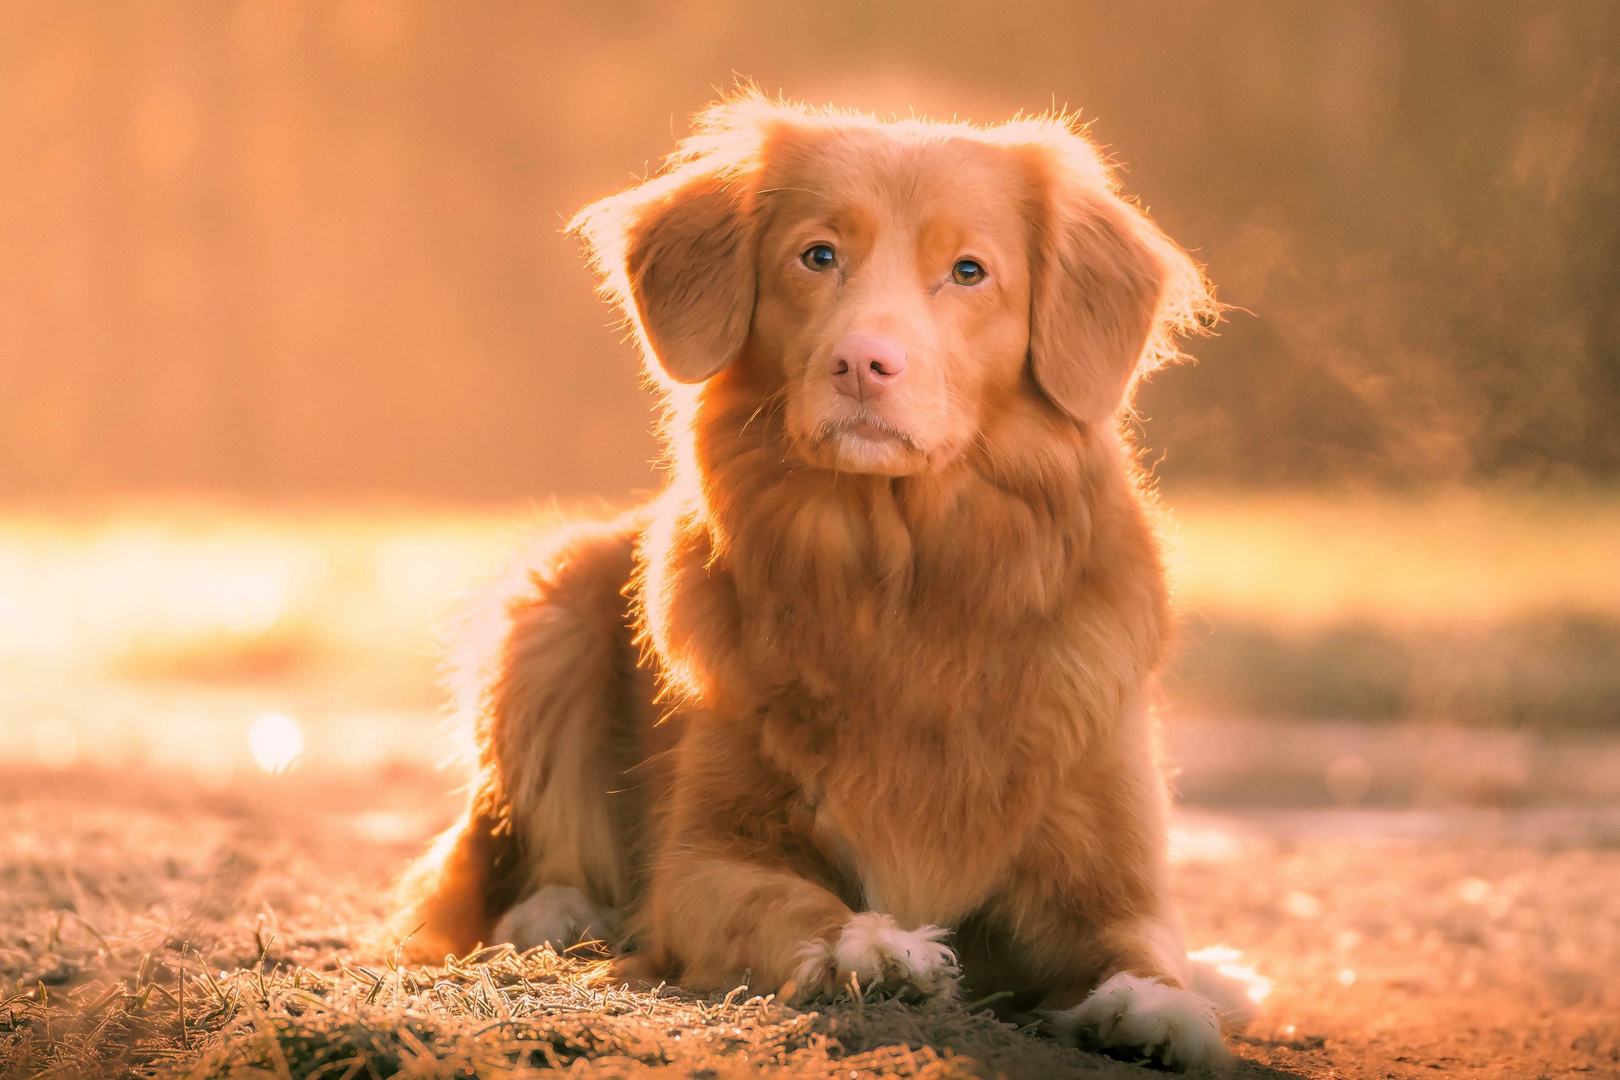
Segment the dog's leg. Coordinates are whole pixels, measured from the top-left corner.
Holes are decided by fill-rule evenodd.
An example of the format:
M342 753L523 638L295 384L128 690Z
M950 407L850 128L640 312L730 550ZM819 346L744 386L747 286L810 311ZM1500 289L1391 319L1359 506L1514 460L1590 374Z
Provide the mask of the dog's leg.
M1078 935L1075 952L1100 965L1104 977L1071 983L1047 998L1045 1029L1062 1042L1105 1051L1126 1051L1178 1070L1223 1068L1229 1061L1217 1004L1183 986L1179 942L1166 942L1176 936L1167 928L1126 926Z
M744 982L799 1001L848 986L852 974L863 988L908 984L928 993L941 988L954 968L954 953L940 942L944 932L932 926L902 926L886 914L851 910L852 892L832 865L803 839L810 831L795 784L760 758L756 743L729 723L708 717L691 723L675 755L675 777L664 815L667 831L650 879L647 905L641 915L649 957L657 969L694 988L726 989Z
M1220 1068L1229 1060L1216 1004L1186 988L1187 959L1183 942L1166 894L1166 791L1154 758L1151 718L1138 698L1121 711L1112 739L1098 743L1048 808L1046 816L1029 839L996 901L995 921L1010 928L1037 987L1044 989L1044 1028L1063 1042L1142 1056L1176 1069Z
M496 924L492 933L492 943L512 943L521 951L547 944L559 953L581 941L604 941L612 939L618 931L618 912L599 908L579 889L567 885L547 884L508 909Z
M705 857L682 859L679 868L663 872L654 882L650 919L660 968L678 970L681 984L698 989L725 989L745 983L795 1002L838 991L857 979L862 989L913 987L927 994L941 989L955 969L954 953L939 941L945 933L937 927L902 928L888 914L854 912L828 890L787 870L712 854Z
M448 955L462 955L489 939L494 917L515 899L523 882L522 854L500 811L499 801L490 791L475 792L461 818L435 840L428 852L409 869L399 888L402 907L371 943L381 951L400 950L406 959L422 963L440 962Z
M407 880L408 905L393 926L424 924L408 946L431 960L481 943L566 946L584 934L607 936L617 924L612 911L630 902L635 848L642 842L644 793L639 790L652 770L626 775L648 752L650 676L638 668L623 590L631 572L635 520L578 524L552 535L541 549L515 566L470 612L454 644L457 709L478 746L474 804L462 821L443 836Z
M889 914L865 912L850 916L835 940L808 940L801 949L801 958L789 996L812 997L849 986L853 978L861 988L909 986L927 995L942 989L958 971L954 951L942 943L948 931L928 924L907 931Z
M1014 937L1025 967L1023 978L1046 995L1039 1005L1043 1029L1064 1043L1147 1058L1174 1069L1221 1068L1228 1060L1218 1005L1186 988L1187 959L1178 926L1164 904L1162 881L1151 859L1126 860L1094 849L1075 859L1049 857L1056 846L1048 832L1043 857L1024 862L999 896L991 917L1000 925L1017 928ZM1098 866L1110 867L1112 876L1099 876Z
M799 989L794 979L804 961L807 944L834 941L853 914L836 895L792 872L726 853L707 843L697 850L683 843L685 850L678 858L666 858L654 874L645 918L649 925L649 942L659 967L677 974L681 984L697 989L726 989L746 982L766 992L779 992L793 998Z
M631 901L634 854L643 826L642 773L627 775L648 751L642 735L649 725L650 675L638 668L624 589L632 570L633 531L620 525L583 527L553 539L515 589L498 594L492 620L500 633L472 669L463 708L474 714L485 771L499 780L512 828L524 854L524 888L498 914L490 943L510 942L524 949L547 942L560 949L584 937L609 938L617 929L617 910Z

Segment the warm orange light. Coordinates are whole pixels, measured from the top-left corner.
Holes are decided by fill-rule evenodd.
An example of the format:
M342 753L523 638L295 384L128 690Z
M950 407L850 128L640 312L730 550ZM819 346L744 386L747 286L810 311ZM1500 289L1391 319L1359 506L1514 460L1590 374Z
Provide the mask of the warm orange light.
M1252 965L1241 963L1244 954L1239 950L1225 945L1215 945L1188 954L1193 962L1209 964L1222 976L1240 985L1248 998L1257 1004L1265 1000L1273 988L1273 981L1258 974Z
M250 750L261 771L274 775L285 773L296 767L303 752L305 741L302 729L296 720L283 713L266 713L253 723L248 735Z
M76 728L70 723L61 719L51 718L39 721L35 726L34 737L35 754L41 764L53 769L65 769L75 764L80 755L80 741Z

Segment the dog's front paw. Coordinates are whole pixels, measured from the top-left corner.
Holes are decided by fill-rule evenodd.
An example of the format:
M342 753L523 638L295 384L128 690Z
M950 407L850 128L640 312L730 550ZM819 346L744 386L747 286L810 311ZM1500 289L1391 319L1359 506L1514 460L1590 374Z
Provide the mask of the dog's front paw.
M802 948L802 961L793 980L797 998L804 999L832 992L849 985L852 975L862 987L899 991L911 988L925 995L939 991L957 972L955 952L941 942L948 932L936 926L923 926L907 932L888 914L867 912L855 915L846 923L836 942L810 941Z
M610 937L613 931L613 913L599 911L579 889L563 885L546 885L508 910L495 925L492 944L510 943L523 951L548 943L559 953L580 941Z
M1203 996L1153 980L1121 972L1107 979L1081 1004L1051 1016L1051 1031L1061 1042L1101 1050L1127 1050L1177 1070L1223 1067L1230 1061L1215 1004Z

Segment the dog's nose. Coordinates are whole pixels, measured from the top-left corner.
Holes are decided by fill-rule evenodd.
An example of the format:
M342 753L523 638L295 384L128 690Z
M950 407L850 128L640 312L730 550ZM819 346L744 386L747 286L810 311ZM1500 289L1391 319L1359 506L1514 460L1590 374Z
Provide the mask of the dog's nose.
M875 398L887 391L900 378L906 367L905 350L899 342L886 336L866 334L848 334L838 342L832 353L831 372L835 386L840 393L862 401Z

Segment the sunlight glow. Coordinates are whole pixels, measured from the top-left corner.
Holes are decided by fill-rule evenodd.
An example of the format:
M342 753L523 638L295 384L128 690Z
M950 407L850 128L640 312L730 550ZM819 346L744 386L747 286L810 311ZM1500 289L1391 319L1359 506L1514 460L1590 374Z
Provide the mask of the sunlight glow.
M1383 623L1411 620L1527 617L1541 610L1570 610L1613 618L1620 610L1620 562L1612 557L1620 522L1613 506L1458 491L1427 499L1319 496L1277 497L1181 492L1174 500L1176 530L1167 552L1180 603L1193 610L1304 628L1357 617Z
M1170 831L1168 854L1171 865L1200 864L1216 864L1231 861L1239 852L1239 844L1227 831L1211 827L1190 827L1173 826Z
M1281 905L1284 911L1297 918L1306 919L1315 919L1321 916L1323 908L1321 901L1313 895L1296 890L1288 893L1282 898Z
M186 762L196 782L206 791L215 792L221 791L228 787L234 773L236 763L228 748L215 740L204 740L192 745L186 758Z
M74 726L66 720L51 718L36 722L34 734L34 747L37 758L47 768L59 770L69 768L78 760L80 753L80 739Z
M250 750L260 769L272 775L285 773L296 767L305 745L304 735L301 727L295 719L283 713L268 713L259 717L253 724L248 735Z
M214 599L212 614L225 629L237 635L249 636L266 632L281 616L286 605L286 584L272 571L239 571L212 585L209 590Z
M417 821L406 815L387 811L370 811L351 816L351 826L356 835L368 841L387 844L402 843L420 839L426 830Z
M1265 1000L1273 988L1273 981L1258 974L1252 965L1240 963L1244 956L1240 950L1224 945L1215 945L1187 954L1194 962L1209 964L1222 976L1241 986L1245 995L1257 1004Z

